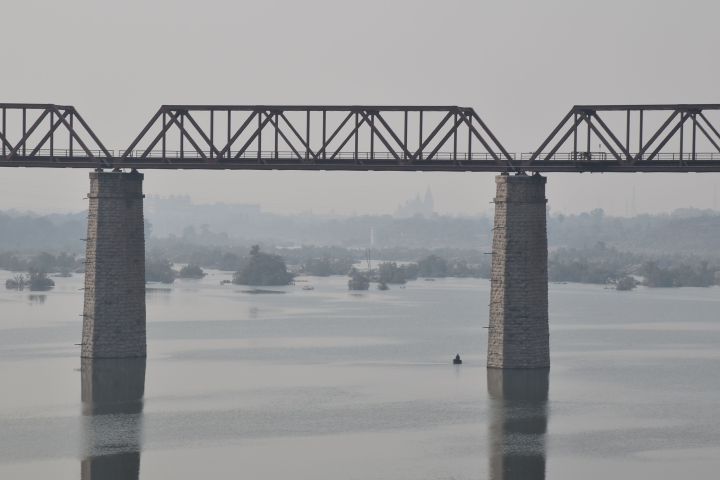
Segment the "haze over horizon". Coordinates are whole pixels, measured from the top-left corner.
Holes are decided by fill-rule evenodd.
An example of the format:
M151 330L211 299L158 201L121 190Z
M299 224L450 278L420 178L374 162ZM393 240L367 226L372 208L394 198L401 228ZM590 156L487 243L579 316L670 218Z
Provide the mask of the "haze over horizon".
M720 69L701 49L715 40L715 4L708 1L611 1L596 3L564 0L488 2L369 1L360 3L332 1L235 3L228 0L129 2L90 1L62 2L9 0L3 7L6 19L0 38L7 47L0 52L0 62L12 70L2 81L2 102L51 102L75 105L110 149L125 147L160 104L455 104L474 108L510 151L528 151L538 145L573 104L632 103L719 103L716 82ZM267 211L290 214L305 211L343 214L392 213L398 204L431 186L439 213L472 214L488 212L494 192L493 174L469 173L146 171L145 193L151 195L189 194L196 203L258 203ZM575 213L600 208L613 215L625 215L633 199L636 213L660 213L686 207L717 208L720 179L713 174L548 174L547 196L553 211ZM3 208L47 212L84 210L88 181L86 171L3 169L0 178L0 198ZM31 18L33 34L24 33Z

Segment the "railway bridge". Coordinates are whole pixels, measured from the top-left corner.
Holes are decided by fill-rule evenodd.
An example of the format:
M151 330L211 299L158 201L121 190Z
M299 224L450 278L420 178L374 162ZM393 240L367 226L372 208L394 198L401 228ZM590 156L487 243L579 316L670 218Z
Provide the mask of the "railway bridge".
M549 345L545 172L720 172L719 104L629 105L580 105L572 107L535 150L511 154L473 108L453 106L166 105L159 108L125 149L109 150L74 106L50 104L0 103L0 167L78 168L91 170L89 199L82 343L83 358L145 357L146 353L145 262L142 171L165 169L497 172L493 239L488 364L492 368L546 368L550 366Z

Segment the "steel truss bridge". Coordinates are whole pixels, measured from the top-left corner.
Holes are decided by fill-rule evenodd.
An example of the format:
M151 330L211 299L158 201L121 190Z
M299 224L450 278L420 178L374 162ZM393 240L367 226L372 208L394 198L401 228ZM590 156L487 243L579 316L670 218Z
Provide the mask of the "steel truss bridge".
M579 105L572 108L534 151L510 153L473 108L453 106L399 106L165 105L158 110L125 149L109 150L75 107L50 104L0 103L0 166L130 169L203 169L424 171L550 172L720 172L720 104L630 105Z

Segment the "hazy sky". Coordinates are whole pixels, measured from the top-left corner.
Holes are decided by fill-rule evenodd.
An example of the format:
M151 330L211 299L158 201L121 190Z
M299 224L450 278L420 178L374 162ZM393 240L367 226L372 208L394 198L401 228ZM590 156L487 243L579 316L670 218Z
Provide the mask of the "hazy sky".
M452 104L474 107L510 151L529 151L536 147L573 104L608 103L720 103L720 65L712 52L718 42L718 3L712 0L496 1L474 0L253 1L223 0L2 0L0 24L0 102L49 102L75 105L110 148L124 148L161 104ZM394 211L397 204L431 186L438 211L453 213L486 212L494 190L493 174L249 172L146 172L145 194L162 195L189 193L196 202L261 203L266 210L289 212L385 213ZM601 207L614 214L626 214L634 192L637 212L659 212L687 206L714 207L720 174L549 174L548 197L554 211L576 212ZM87 171L0 169L0 207L47 211L82 210L88 186Z

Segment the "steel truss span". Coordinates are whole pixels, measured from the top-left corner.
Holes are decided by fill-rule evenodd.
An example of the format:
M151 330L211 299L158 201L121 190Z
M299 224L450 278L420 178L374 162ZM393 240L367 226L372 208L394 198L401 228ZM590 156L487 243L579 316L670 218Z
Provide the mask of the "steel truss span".
M400 106L164 105L157 111L127 147L109 151L74 107L49 104L0 103L0 167L37 167L167 169L346 170L536 172L720 172L720 104L632 105L579 105L573 107L535 150L510 154L473 108L450 106Z

